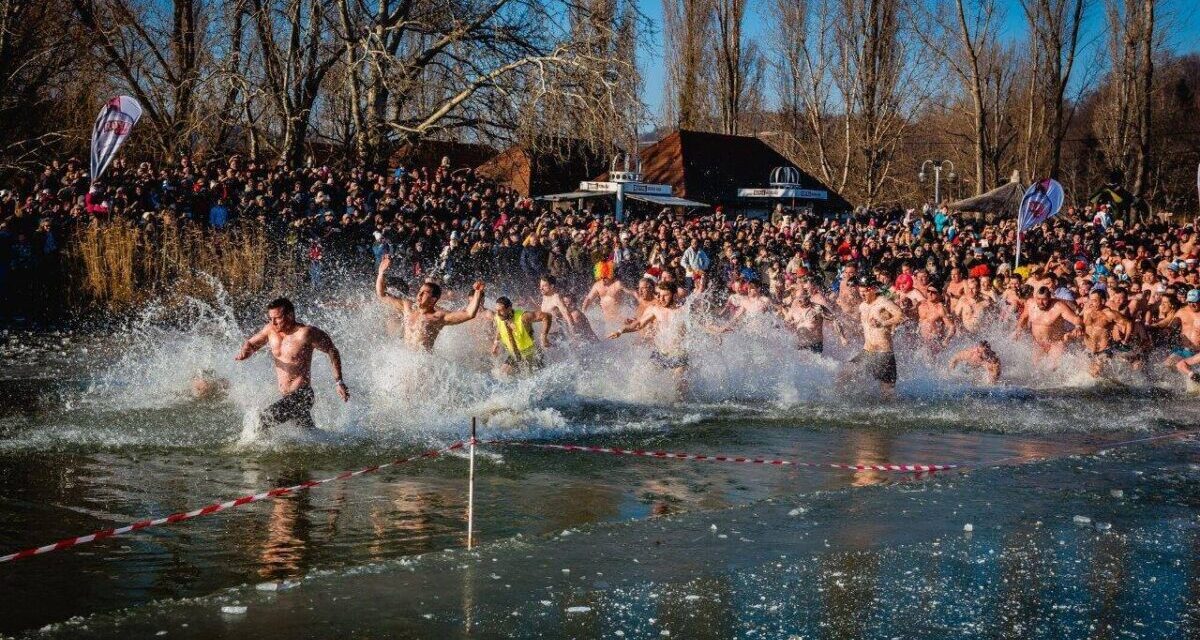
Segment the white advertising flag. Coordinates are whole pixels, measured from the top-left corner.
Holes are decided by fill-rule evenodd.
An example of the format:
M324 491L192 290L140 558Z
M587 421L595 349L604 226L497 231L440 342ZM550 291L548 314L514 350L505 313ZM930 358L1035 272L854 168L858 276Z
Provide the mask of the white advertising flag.
M91 183L96 182L115 156L118 150L128 137L133 127L142 115L142 107L136 99L126 96L117 96L107 101L96 120L92 134L90 174Z

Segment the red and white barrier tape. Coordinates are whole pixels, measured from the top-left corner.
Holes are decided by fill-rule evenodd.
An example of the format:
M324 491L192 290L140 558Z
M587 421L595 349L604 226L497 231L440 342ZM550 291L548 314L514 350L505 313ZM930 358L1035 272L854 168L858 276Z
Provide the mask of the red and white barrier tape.
M951 470L965 466L957 464L932 465L928 464L863 464L815 463L784 459L770 459L684 453L563 444L549 444L494 440L479 442L486 445L516 446L569 451L576 451L656 458L714 462L721 462L817 468L828 468L858 472L930 472Z
M351 478L421 459L434 457L464 447L466 443L459 441L445 448L431 451L354 471L348 471L326 479L310 481L287 487L281 487L223 502L215 503L190 511L177 513L160 518L141 520L122 527L105 529L86 535L64 539L52 544L27 549L6 555L0 557L0 563L8 562L51 552L160 525L177 523L220 512L228 509L309 489L328 483Z

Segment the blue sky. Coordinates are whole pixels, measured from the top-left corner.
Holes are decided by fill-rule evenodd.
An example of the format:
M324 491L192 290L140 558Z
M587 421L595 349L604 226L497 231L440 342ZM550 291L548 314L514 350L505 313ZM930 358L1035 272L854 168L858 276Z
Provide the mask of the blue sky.
M651 116L656 123L661 114L665 78L662 19L662 0L638 0L641 9L653 24L654 33L648 38L649 42L640 53L639 61L642 71L644 87L644 97L651 109ZM1159 16L1169 24L1168 48L1183 53L1200 51L1200 3L1195 0L1160 0ZM1003 23L1003 37L1018 41L1026 36L1028 30L1021 6L1017 0L1002 0L1004 17ZM1103 0L1086 0L1091 4L1085 29L1085 42L1091 51L1103 46L1104 28ZM770 28L762 14L770 0L750 0L747 30L753 38ZM1085 58L1081 69L1095 68L1096 60Z

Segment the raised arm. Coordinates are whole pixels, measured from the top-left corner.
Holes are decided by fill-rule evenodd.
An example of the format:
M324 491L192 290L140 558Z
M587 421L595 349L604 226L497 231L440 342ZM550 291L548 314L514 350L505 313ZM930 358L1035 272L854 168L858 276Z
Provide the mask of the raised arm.
M485 289L485 285L481 282L476 282L473 287L474 292L466 310L445 313L443 317L443 323L447 326L457 325L475 318L480 308Z
M1152 328L1159 329L1163 329L1168 328L1180 320L1177 315L1177 310L1173 310L1163 319L1150 325Z
M375 289L377 297L383 302L404 313L410 312L411 303L407 300L390 295L386 292L385 275L391 263L391 258L389 254L385 254L381 260L377 274Z
M1012 334L1014 338L1023 330L1027 328L1030 324L1028 310L1028 301L1022 303L1021 311L1018 316L1016 324Z
M741 305L738 305L727 322L721 326L713 328L714 333L726 333L731 331L735 325L745 314L745 307Z
M322 330L311 326L310 331L312 348L327 354L333 374L338 393L345 403L349 401L349 392L348 388L343 380L340 353L329 335Z
M235 360L240 361L244 360L250 357L268 343L268 329L265 325L261 330L249 338L244 342L240 351L235 357Z

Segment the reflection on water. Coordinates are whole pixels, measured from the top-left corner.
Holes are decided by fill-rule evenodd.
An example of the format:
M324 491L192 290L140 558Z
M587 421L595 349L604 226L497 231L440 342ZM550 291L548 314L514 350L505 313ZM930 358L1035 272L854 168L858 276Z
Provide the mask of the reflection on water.
M263 596L249 587L208 599L175 602L69 625L47 637L143 637L165 629L174 637L361 637L580 638L607 637L696 639L937 637L1073 639L1195 637L1197 626L1196 505L1200 503L1200 470L1189 466L1200 458L1195 443L1174 443L1124 454L1073 459L1070 465L1034 465L977 471L923 484L889 484L757 501L741 507L584 528L564 538L501 542L470 552L433 554L366 573L353 569L304 580L295 590ZM248 604L249 614L232 620L215 613L218 604L231 601ZM1113 525L1108 530L1074 524L1073 513ZM963 520L975 522L974 533L962 532ZM798 503L808 509L802 517L790 515Z
M307 566L306 560L309 539L312 533L312 526L309 520L311 504L311 494L307 491L302 491L271 501L266 526L266 536L260 545L258 574L265 579L288 577L300 574ZM286 486L296 485L312 479L307 473L280 477L280 482Z
M765 401L753 393L774 394L748 379L732 390L701 380L710 404L657 406L636 402L638 382L616 377L584 391L570 374L503 387L447 361L404 359L381 349L382 366L373 399L386 405L343 416L328 398L319 401L330 429L320 438L235 449L245 408L257 399L258 374L240 373L228 402L200 403L162 396L174 374L168 355L156 356L143 380L125 368L119 374L159 386L153 393L106 383L85 391L70 383L16 385L0 404L0 551L13 550L276 486L293 485L438 446L461 435L445 428L467 411L488 408L484 437L527 438L704 453L791 458L811 462L952 463L1061 456L1102 440L1125 438L1124 426L1167 429L1190 425L1200 414L1194 403L1167 395L1017 394L935 390L896 405L801 396L795 402ZM78 615L136 606L156 599L199 596L242 583L284 579L463 546L466 469L460 456L423 461L188 522L5 566L0 597L23 603L0 617L0 633L24 630ZM476 528L485 543L629 521L673 522L677 517L837 490L837 517L844 520L826 539L841 551L868 551L893 524L875 512L877 492L918 489L960 476L921 477L544 452L513 447L485 451L479 461ZM818 608L827 609L825 635L851 638L866 627L854 611L877 594L886 565L868 555L828 555L820 559ZM1130 599L1128 550L1105 540L1088 551L1094 572L1084 583L1103 616L1122 616ZM647 616L672 619L701 638L736 622L741 609L721 589L746 597L737 587L709 587L718 596L701 615L695 600L653 602ZM463 600L455 632L482 628L472 613L486 607L492 572L485 569L434 592L442 598ZM1062 585L1027 574L1015 563L994 608L1043 614L1044 598L1027 595L1027 590L1060 590ZM407 414L415 399L389 400L382 391L407 384L439 398L426 413ZM222 354L213 338L173 336L181 351L199 345L205 362ZM619 628L583 617L568 620L583 635ZM770 544L800 544L785 534L770 538ZM599 366L619 369L626 364L618 358ZM1028 562L1037 563L1040 548L1028 550ZM1021 636L1019 621L1006 633ZM830 576L855 574L851 583ZM412 426L428 418L432 428ZM745 555L749 543L731 553Z

